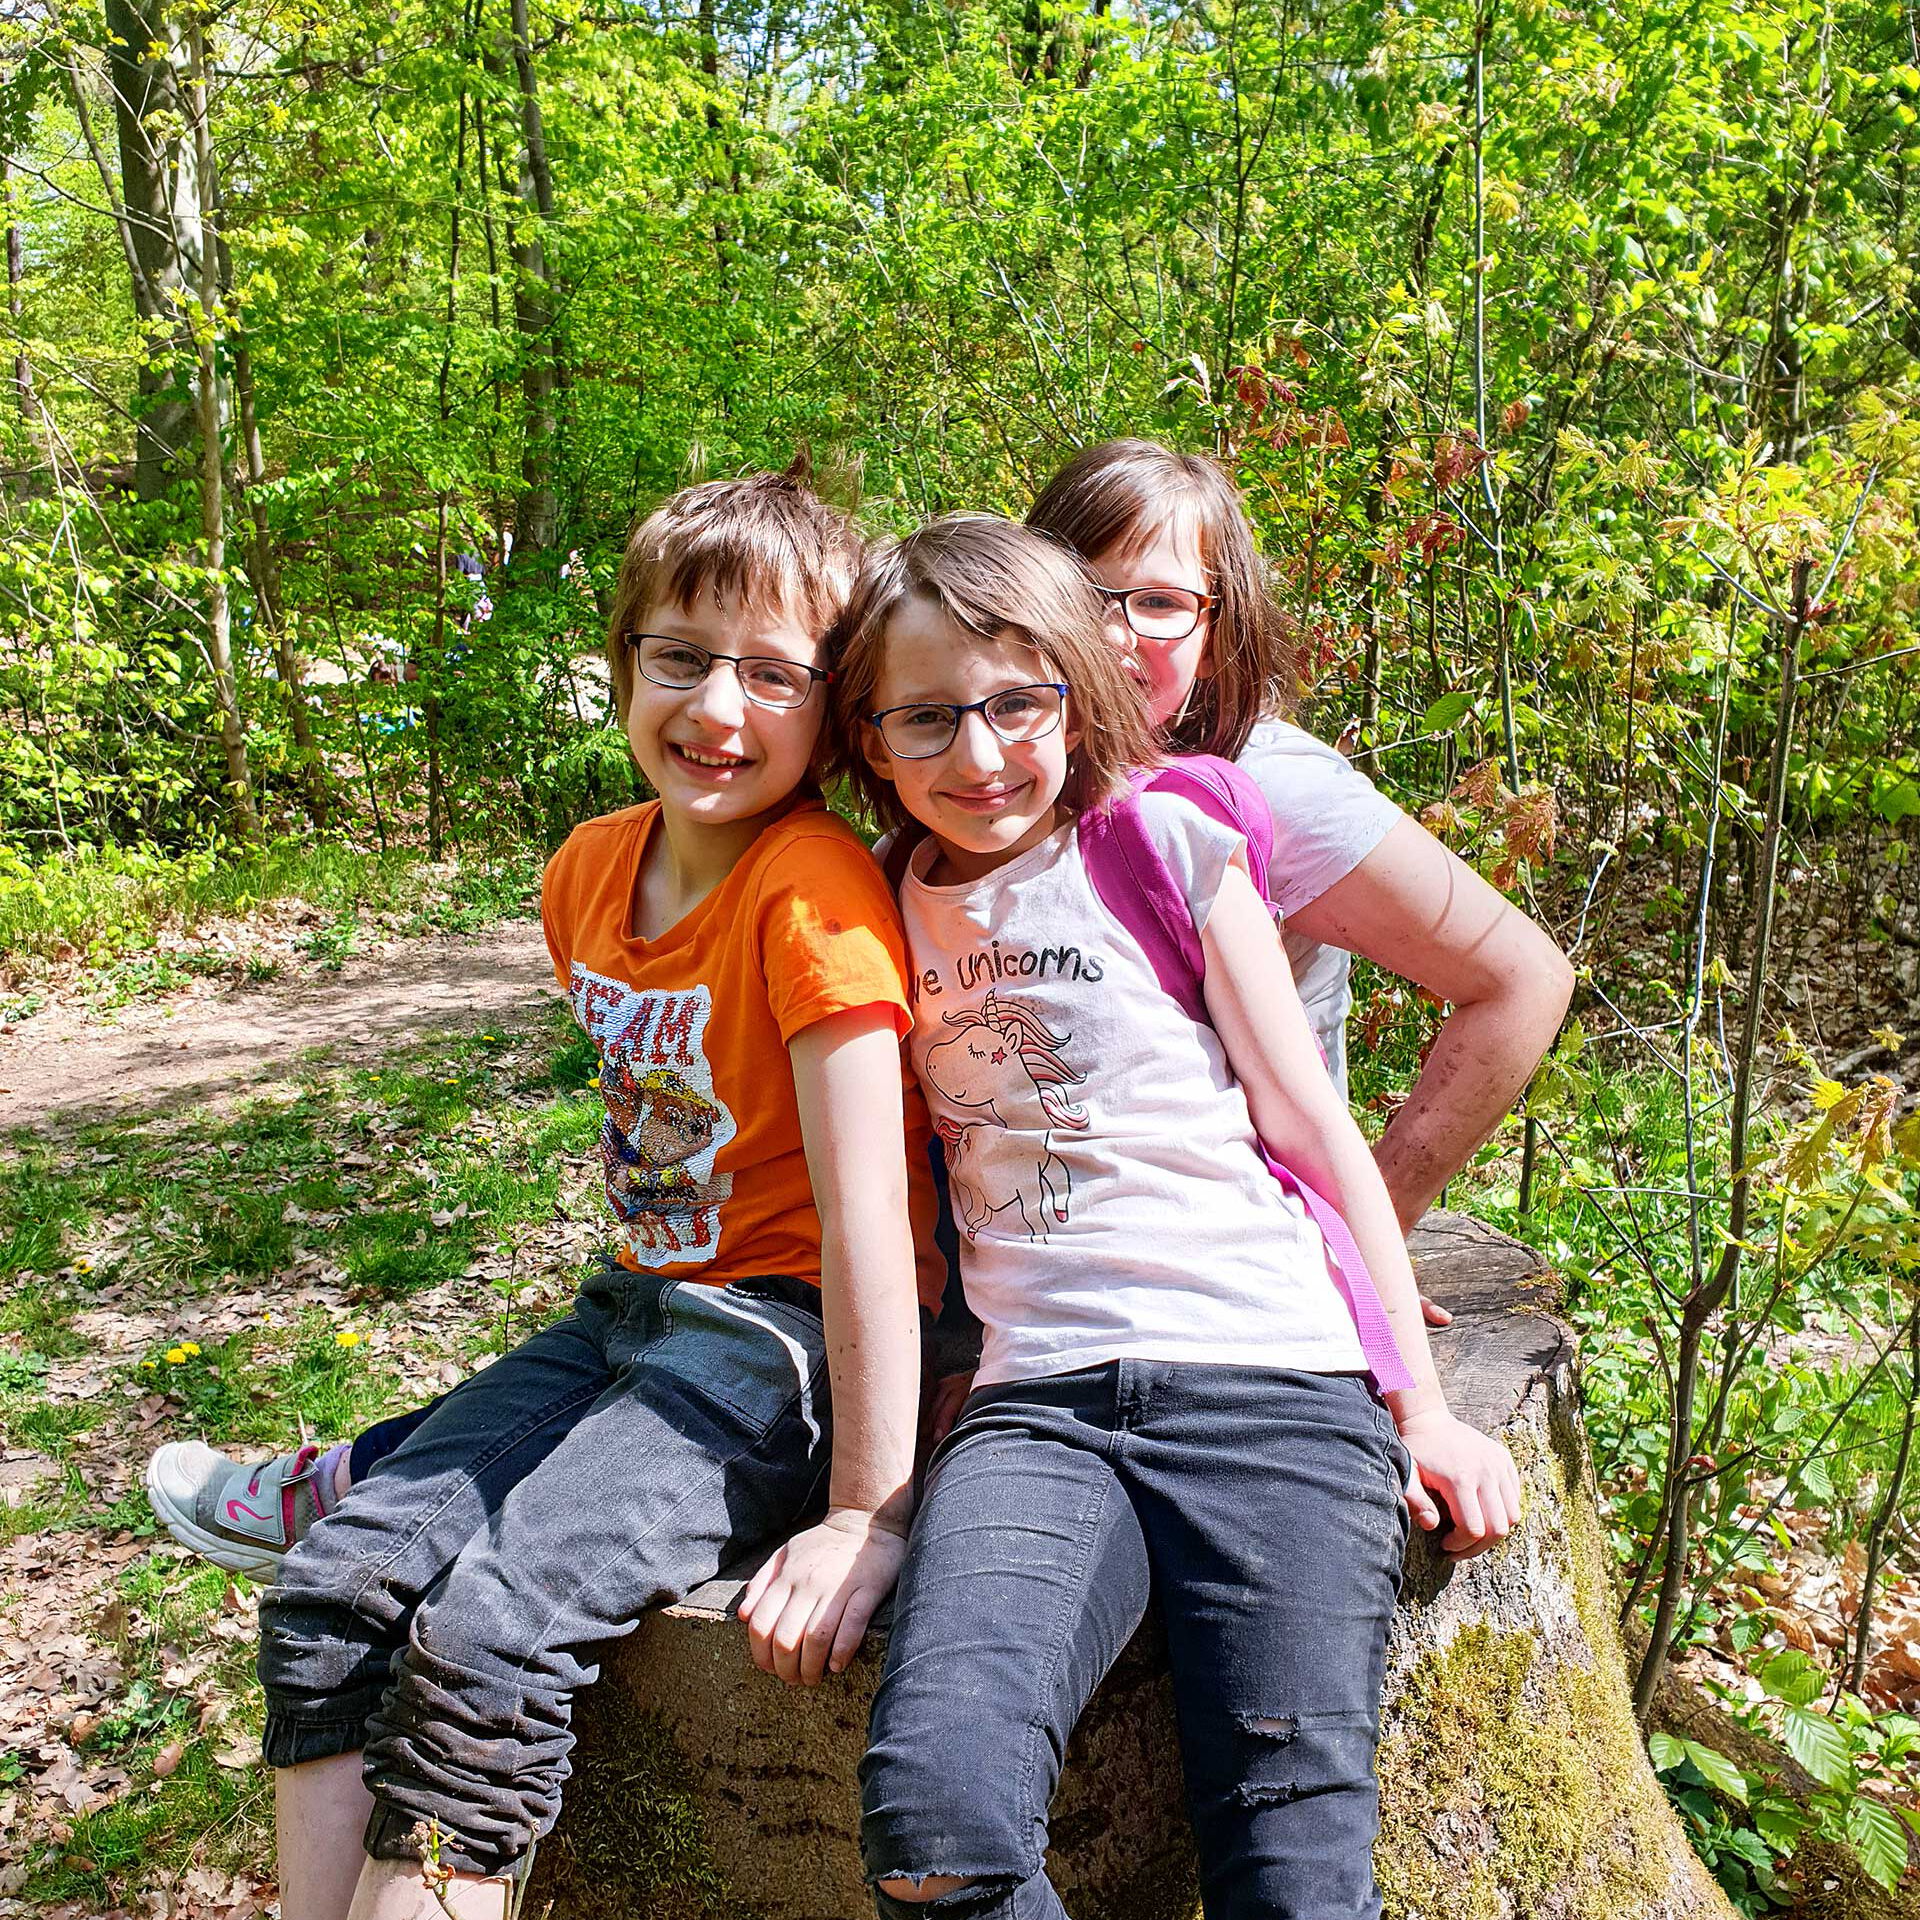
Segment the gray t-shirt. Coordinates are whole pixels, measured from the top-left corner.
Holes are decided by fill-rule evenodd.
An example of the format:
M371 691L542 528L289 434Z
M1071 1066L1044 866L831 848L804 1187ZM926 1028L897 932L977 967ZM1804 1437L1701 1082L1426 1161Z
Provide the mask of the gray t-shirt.
M979 1384L1047 1376L1124 1357L1339 1372L1365 1363L1317 1226L1264 1162L1245 1097L1210 1026L1192 1021L1161 985L1137 940L1095 896L1071 825L977 883L931 886L923 879L938 850L931 840L916 850L901 889L916 1004L909 1051L946 1147L967 1299L986 1330ZM1146 794L1140 804L1200 928L1242 840L1175 795Z
M1274 844L1268 891L1284 917L1299 911L1356 868L1404 815L1334 748L1288 722L1275 719L1259 723L1237 763L1261 786L1273 816ZM1304 1007L1338 1089L1347 1093L1345 1025L1350 1006L1349 956L1344 950L1299 936L1283 928L1283 938Z

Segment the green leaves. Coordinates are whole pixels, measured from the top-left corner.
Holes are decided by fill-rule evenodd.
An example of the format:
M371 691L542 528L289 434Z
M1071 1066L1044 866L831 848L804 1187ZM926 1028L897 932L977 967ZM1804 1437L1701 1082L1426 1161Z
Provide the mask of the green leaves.
M1849 1805L1845 1825L1846 1837L1868 1874L1884 1888L1892 1892L1906 1872L1909 1855L1907 1826L1890 1805L1863 1795Z
M1796 1761L1823 1786L1837 1786L1849 1780L1851 1772L1848 1744L1844 1735L1828 1717L1805 1705L1787 1704L1782 1715L1781 1730L1785 1745Z
M1649 1738L1649 1753L1656 1771L1667 1772L1689 1762L1704 1781L1716 1791L1743 1803L1747 1800L1749 1789L1747 1778L1737 1766L1714 1749L1701 1743L1657 1732Z
M1469 690L1456 690L1443 695L1428 706L1420 717L1419 730L1423 735L1452 729L1473 710L1475 696Z
M1759 1677L1762 1685L1772 1697L1795 1706L1806 1706L1821 1696L1827 1684L1825 1675L1807 1654L1797 1649L1788 1649L1773 1656L1760 1670Z

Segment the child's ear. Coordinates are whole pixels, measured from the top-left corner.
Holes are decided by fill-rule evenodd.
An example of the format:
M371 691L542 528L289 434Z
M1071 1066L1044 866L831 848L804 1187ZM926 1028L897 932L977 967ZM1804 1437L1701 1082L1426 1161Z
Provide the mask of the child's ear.
M864 721L856 723L859 728L859 748L870 770L881 779L893 785L895 779L892 758L880 736L877 728Z

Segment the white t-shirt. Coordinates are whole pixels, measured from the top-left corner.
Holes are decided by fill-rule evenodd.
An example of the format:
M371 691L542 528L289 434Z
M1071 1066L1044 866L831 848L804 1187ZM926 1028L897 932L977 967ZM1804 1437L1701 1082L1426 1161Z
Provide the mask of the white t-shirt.
M938 852L932 840L916 849L900 892L913 969L911 1056L946 1147L967 1300L986 1330L978 1384L1048 1376L1125 1357L1330 1371L1360 1370L1365 1360L1317 1227L1262 1159L1248 1106L1211 1027L1193 1022L1161 985L1137 940L1096 898L1071 825L977 883L929 886L923 877ZM1243 842L1176 795L1147 794L1141 803L1162 855L1182 882L1197 927L1205 927L1222 876Z
M1288 722L1274 719L1259 722L1237 762L1265 793L1273 818L1274 844L1268 891L1284 917L1300 911L1359 865L1404 815L1334 748ZM1305 1009L1337 1087L1347 1093L1345 1025L1350 1006L1349 957L1346 951L1292 933L1283 926L1283 939Z

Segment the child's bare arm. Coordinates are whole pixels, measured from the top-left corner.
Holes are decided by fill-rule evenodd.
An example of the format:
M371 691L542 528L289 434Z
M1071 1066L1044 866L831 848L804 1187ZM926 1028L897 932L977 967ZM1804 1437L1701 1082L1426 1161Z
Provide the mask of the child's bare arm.
M1409 1490L1409 1506L1418 1524L1432 1529L1441 1517L1428 1489L1444 1498L1454 1523L1441 1546L1461 1558L1485 1549L1509 1532L1521 1509L1517 1475L1506 1449L1450 1416L1434 1370L1412 1271L1397 1219L1374 1159L1323 1067L1270 915L1243 869L1236 865L1224 878L1202 936L1206 962L1205 991L1209 1014L1247 1098L1256 1127L1271 1150L1339 1207L1365 1260L1414 1385L1386 1396L1404 1442L1415 1459L1419 1484Z
M798 1033L789 1046L806 1157L822 1225L822 1297L832 1394L834 1434L828 1516L784 1545L754 1579L741 1608L756 1664L788 1681L812 1684L851 1661L873 1613L895 1582L908 1533L919 1380L919 1327L909 1215L901 1073L893 1008L879 1005L839 1013Z

